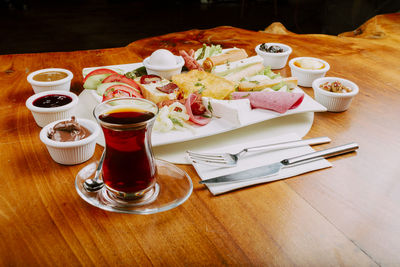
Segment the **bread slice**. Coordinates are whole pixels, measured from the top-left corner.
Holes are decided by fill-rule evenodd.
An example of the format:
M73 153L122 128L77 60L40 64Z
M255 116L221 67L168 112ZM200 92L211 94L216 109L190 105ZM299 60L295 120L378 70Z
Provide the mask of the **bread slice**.
M149 100L157 104L163 101L177 99L178 94L177 90L169 94L163 92L157 89L157 87L161 87L170 83L170 81L164 78L160 81L152 83L144 84L140 83L140 77L137 78L133 80L140 86L141 91L145 99Z
M244 81L239 83L238 87L238 91L260 91L266 88L270 88L282 82L286 84L289 89L293 89L293 88L297 87L297 83L298 81L296 77L288 77L290 78L285 78L267 79L260 81Z

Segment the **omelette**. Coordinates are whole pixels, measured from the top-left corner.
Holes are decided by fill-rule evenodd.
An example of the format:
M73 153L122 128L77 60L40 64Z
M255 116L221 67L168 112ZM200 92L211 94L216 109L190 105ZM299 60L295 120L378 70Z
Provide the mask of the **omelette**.
M207 72L203 71L195 70L191 70L190 72L184 73L179 74L172 77L172 82L176 84L180 89L183 93L185 98L189 96L189 94L194 93L198 93L205 97L208 97L216 99L229 99L231 93L235 91L235 86L234 82L227 80L223 78Z

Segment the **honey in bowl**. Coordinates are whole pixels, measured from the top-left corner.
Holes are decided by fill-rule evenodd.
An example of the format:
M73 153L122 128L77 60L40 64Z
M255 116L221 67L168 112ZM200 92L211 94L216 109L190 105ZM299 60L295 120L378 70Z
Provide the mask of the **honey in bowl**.
M59 71L45 71L47 72L42 72L37 74L32 77L33 80L41 82L50 82L60 80L65 78L69 75L67 73Z
M109 189L121 192L137 192L151 187L155 182L156 171L148 138L148 125L145 123L153 118L155 114L147 111L130 108L119 108L100 115L99 118L104 133L106 144L106 155L103 167L103 180Z

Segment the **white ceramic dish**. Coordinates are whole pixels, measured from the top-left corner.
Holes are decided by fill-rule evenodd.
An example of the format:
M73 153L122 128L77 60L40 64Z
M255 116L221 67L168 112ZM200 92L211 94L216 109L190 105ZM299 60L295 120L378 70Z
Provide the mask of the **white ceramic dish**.
M263 63L265 67L270 66L272 70L273 69L279 69L284 68L286 64L290 54L292 53L292 50L290 46L284 44L278 43L265 43L268 47L273 45L281 47L284 51L285 52L277 53L271 53L260 50L260 48L261 44L257 45L255 49L256 53L261 57L263 58Z
M71 92L67 91L46 91L33 95L26 100L26 106L31 112L38 126L43 127L49 123L58 120L70 118L74 114L76 106L78 105L78 96ZM72 98L72 102L69 103L63 106L48 108L39 107L32 105L35 100L47 95L51 95L53 94L67 95Z
M296 57L298 58L294 58L289 61L289 68L290 66L292 76L297 77L298 79L298 84L301 86L307 87L311 87L314 80L325 76L327 71L331 68L330 67L329 63L321 59L310 57ZM295 65L294 63L299 60L303 60L301 59L308 59L318 61L325 65L322 69L307 69L301 68Z
M272 111L259 109L255 109L248 111L240 112L240 124L235 124L223 118L214 118L210 123L205 126L199 127L194 126L194 131L187 130L185 131L173 131L164 133L152 131L152 146L158 146L177 143L201 138L223 133L241 128L261 122L289 115L310 112L323 112L327 109L309 96L306 93L304 99L300 106L295 109L290 110L283 114ZM77 110L77 116L94 120L92 113L93 108L101 101L101 97L97 94L95 90L84 90L79 97L80 101ZM143 66L142 63L131 63L133 64L128 64L108 66L103 66L106 67L118 68L126 72L131 71L139 67ZM96 68L84 68L82 73L86 73ZM293 92L304 92L299 88L295 88ZM104 141L99 137L99 144L104 146Z
M72 72L68 70L59 68L46 68L48 69L43 69L35 71L31 73L27 76L27 80L31 85L35 93L39 93L41 92L53 90L66 91L70 91L71 79L72 81L73 76ZM53 81L44 81L46 82L38 81L34 80L33 77L37 74L45 72L49 72L47 71L56 71L63 72L67 74L67 77L64 78L59 80Z
M315 100L327 108L328 111L333 112L340 112L344 111L348 109L354 96L358 94L359 88L355 83L348 80L342 78L332 77L322 77L324 78L319 78L313 81L312 85L314 92ZM345 86L351 89L351 92L342 93L338 93L330 92L320 88L320 85L326 82L334 82L338 81Z
M149 63L150 57L148 57L144 59L143 64L146 68L148 74L152 74L160 76L166 79L170 80L173 75L176 75L181 73L183 65L184 65L184 59L180 56L174 56L176 61L176 64L167 67L159 66L152 65Z
M92 133L88 137L78 141L64 142L60 142L52 140L48 138L48 134L51 128L56 124L61 121L65 121L65 119L52 122L44 127L43 128L40 133L40 139L46 146L53 160L60 164L69 165L79 164L88 160L93 156L95 150L96 140L100 132L100 128L97 123L91 120L77 118L77 122L88 129Z

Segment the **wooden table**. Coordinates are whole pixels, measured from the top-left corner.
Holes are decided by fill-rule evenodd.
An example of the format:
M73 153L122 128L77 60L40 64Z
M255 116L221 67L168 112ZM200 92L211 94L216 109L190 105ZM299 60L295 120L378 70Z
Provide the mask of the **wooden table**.
M282 25L274 24L261 33L230 27L220 27L208 30L194 30L136 41L124 48L55 53L7 55L0 56L0 116L1 122L0 133L0 266L27 265L165 265L293 265L308 266L345 265L352 266L400 264L400 74L400 14L392 14L373 18L356 31L339 36L299 35L288 32ZM179 166L191 175L194 185L193 194L184 204L172 210L153 215L131 215L106 212L88 204L79 197L74 188L75 175L86 163L74 166L62 166L53 161L38 136L40 130L24 102L33 92L26 80L27 73L38 69L55 66L69 69L75 74L71 89L78 94L82 89L82 68L86 67L139 62L157 48L166 48L176 53L180 49L199 48L203 42L244 48L253 56L255 45L262 42L282 42L294 48L291 56L314 56L329 61L331 68L327 75L348 78L359 85L360 91L348 111L341 113L315 113L314 125L306 137L329 136L333 141L329 146L355 141L360 144L359 152L331 159L334 167L284 180L256 186L215 197L203 186L198 184L199 178L191 166ZM93 161L99 158L103 148L97 146ZM281 72L285 76L290 75L289 67L285 67ZM312 88L304 88L306 94L313 95Z

